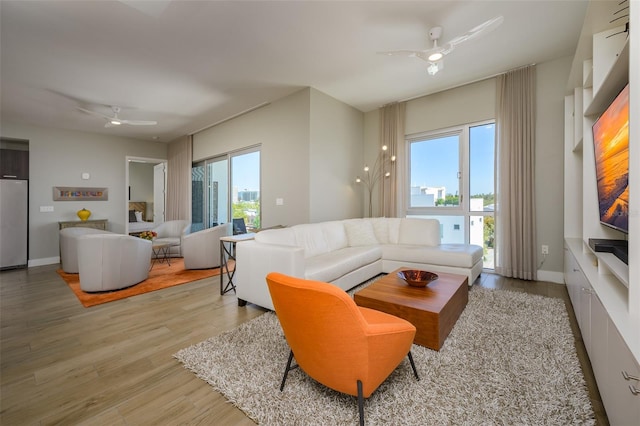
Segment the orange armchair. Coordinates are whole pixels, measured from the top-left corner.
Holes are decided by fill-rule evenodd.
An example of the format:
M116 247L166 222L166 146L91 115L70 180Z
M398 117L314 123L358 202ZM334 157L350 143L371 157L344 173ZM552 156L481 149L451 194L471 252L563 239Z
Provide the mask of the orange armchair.
M301 279L278 273L269 273L266 278L273 304L291 351L280 389L283 390L288 373L292 368L291 363L294 356L299 367L318 382L334 390L358 397L360 424L364 424L364 402L395 369L406 355L409 359L415 376L419 380L410 349L417 329L408 321L382 312L357 306L346 292L332 284Z

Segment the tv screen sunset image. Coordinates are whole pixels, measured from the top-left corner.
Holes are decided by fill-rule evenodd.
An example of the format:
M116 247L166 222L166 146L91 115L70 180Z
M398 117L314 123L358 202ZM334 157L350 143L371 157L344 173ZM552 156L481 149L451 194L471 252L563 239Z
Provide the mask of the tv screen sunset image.
M597 121L593 127L595 161L600 217L602 222L621 230L628 231L629 185L629 149L628 133L629 115L629 87L628 84Z

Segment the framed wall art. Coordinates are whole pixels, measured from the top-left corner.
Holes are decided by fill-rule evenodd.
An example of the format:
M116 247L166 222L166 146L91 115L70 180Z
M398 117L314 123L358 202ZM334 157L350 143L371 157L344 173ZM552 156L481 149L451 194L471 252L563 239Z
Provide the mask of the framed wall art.
M108 188L84 187L53 187L53 201L108 201Z

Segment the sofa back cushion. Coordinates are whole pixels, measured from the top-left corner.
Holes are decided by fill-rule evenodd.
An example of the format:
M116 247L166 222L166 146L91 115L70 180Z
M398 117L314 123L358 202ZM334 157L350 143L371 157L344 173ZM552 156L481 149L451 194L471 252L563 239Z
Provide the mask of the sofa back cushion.
M351 219L343 221L343 223L349 246L353 247L360 246L366 246L377 245L378 241L376 237L371 219Z
M440 225L438 220L434 219L411 219L403 218L400 222L398 241L399 244L409 244L416 245L437 246L440 244Z
M274 229L266 230L258 232L255 236L255 241L266 244L275 244L289 246L297 246L295 234L292 228L282 228L278 229Z
M378 243L383 244L398 244L399 229L401 220L400 218L374 218L368 219L371 223Z
M291 228L295 235L296 245L303 248L305 258L312 257L342 248L347 247L347 239L343 224L335 221L317 223L296 225Z

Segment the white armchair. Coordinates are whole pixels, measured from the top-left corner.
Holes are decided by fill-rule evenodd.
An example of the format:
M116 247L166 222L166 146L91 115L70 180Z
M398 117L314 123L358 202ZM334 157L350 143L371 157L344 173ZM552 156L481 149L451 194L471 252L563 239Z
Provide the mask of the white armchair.
M59 233L60 253L61 262L63 271L67 273L78 273L78 250L77 248L78 238L85 235L96 234L114 234L110 232L98 229L82 227L71 227L62 229Z
M134 285L148 278L152 249L152 241L126 235L114 234L90 234L78 238L78 261L80 286L83 291L90 292L96 292L120 289Z
M185 269L202 269L215 268L220 266L220 237L232 235L232 223L227 223L193 233L183 236L182 249L184 260Z
M157 238L154 240L158 243L166 243L170 244L168 255L172 257L183 257L182 246L182 238L189 232L190 226L190 222L186 220L173 220L162 223L152 230L157 233Z

